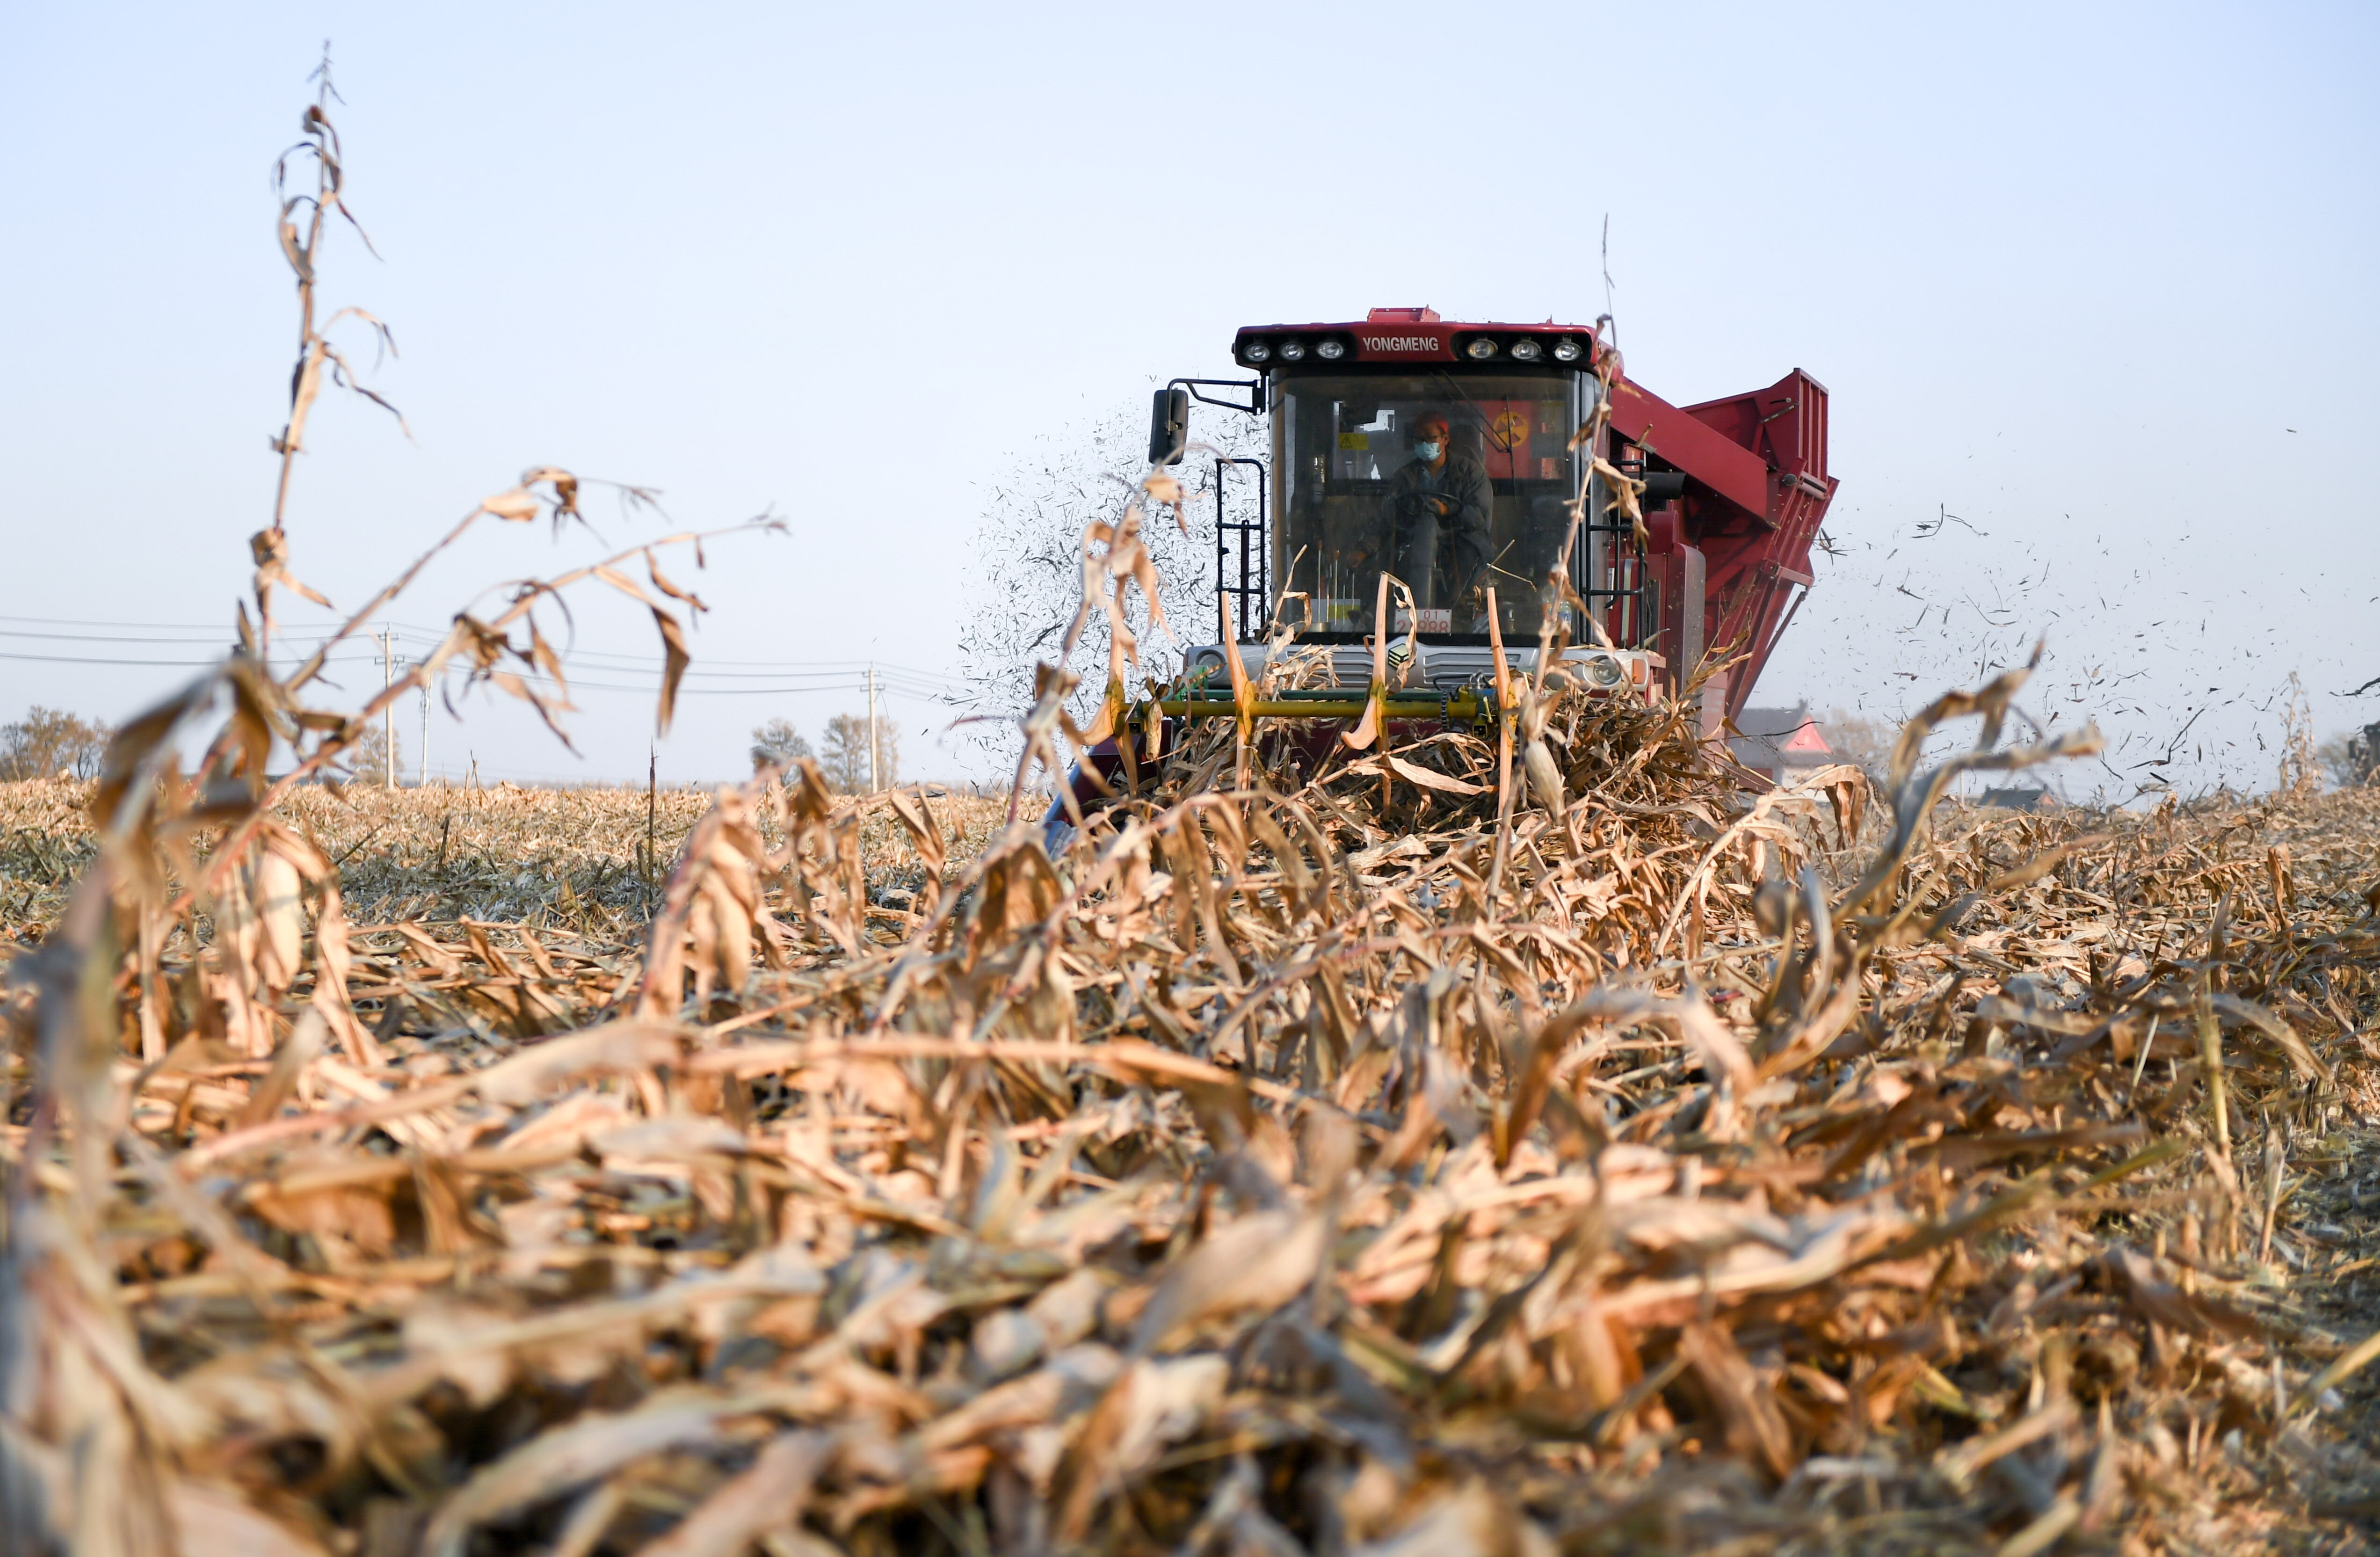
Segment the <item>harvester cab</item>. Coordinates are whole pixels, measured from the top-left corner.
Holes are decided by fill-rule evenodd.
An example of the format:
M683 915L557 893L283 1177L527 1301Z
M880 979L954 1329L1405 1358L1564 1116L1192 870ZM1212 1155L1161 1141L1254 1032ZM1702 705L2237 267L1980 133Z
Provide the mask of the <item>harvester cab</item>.
M1270 462L1217 461L1217 641L1190 649L1187 671L1220 671L1228 635L1254 675L1274 626L1292 628L1299 646L1328 646L1337 680L1363 687L1374 632L1416 640L1432 687L1472 687L1491 671L1491 639L1500 640L1515 671L1532 670L1544 612L1554 612L1589 685L1628 683L1648 697L1675 696L1713 647L1730 648L1732 665L1700 688L1708 723L1742 709L1778 637L1810 585L1809 552L1836 486L1827 468L1827 390L1798 370L1767 388L1680 408L1615 372L1609 420L1591 445L1574 436L1589 422L1609 348L1593 327L1448 322L1428 308L1373 309L1362 322L1244 327L1232 347L1246 381L1177 380L1156 396L1149 455L1152 464L1180 463L1190 443L1192 402L1270 419ZM1620 511L1596 460L1638 482L1643 530ZM1254 485L1254 518L1228 519L1221 499L1227 485ZM1381 572L1402 583L1387 623L1373 621ZM1568 542L1568 596L1548 581ZM1571 536L1572 503L1585 486L1585 523ZM1255 465L1253 483L1229 481L1232 465Z
M1693 687L1706 733L1742 710L1778 638L1810 587L1809 553L1837 484L1828 473L1827 390L1799 370L1764 389L1680 407L1633 383L1597 326L1450 322L1428 308L1373 309L1362 322L1243 327L1232 348L1244 380L1176 379L1156 394L1148 455L1153 466L1181 464L1193 445L1194 405L1269 420L1269 460L1216 457L1216 640L1187 649L1183 677L1126 721L1269 717L1354 720L1368 705L1378 718L1488 721L1500 651L1510 675L1532 675L1541 641L1551 641L1577 680L1608 695L1676 699ZM1246 687L1282 641L1323 673L1297 690L1252 704ZM1380 702L1382 654L1393 654L1395 692ZM1714 649L1726 666L1695 678ZM1227 686L1232 646L1245 674ZM1090 765L1105 775L1115 764L1097 751Z

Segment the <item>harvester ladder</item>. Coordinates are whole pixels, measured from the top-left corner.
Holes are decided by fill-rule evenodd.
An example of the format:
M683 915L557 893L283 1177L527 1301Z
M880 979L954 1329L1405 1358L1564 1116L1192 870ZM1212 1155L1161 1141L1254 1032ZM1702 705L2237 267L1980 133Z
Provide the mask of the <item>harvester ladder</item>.
M1215 488L1218 504L1217 542L1218 639L1231 636L1235 622L1241 639L1250 641L1260 636L1267 626L1270 598L1268 535L1268 482L1265 463L1256 458L1220 456L1216 459ZM1257 471L1257 497L1254 520L1230 520L1226 505L1225 467L1232 465L1249 465ZM1231 541L1237 536L1237 583L1232 583L1230 568ZM1225 620L1224 601L1234 597L1235 608Z
M1616 648L1647 649L1656 629L1657 611L1651 573L1633 526L1612 507L1608 486L1598 475L1590 481L1587 519L1583 529L1585 578L1580 593L1590 616L1600 622ZM1625 459L1617 467L1631 475L1637 473Z

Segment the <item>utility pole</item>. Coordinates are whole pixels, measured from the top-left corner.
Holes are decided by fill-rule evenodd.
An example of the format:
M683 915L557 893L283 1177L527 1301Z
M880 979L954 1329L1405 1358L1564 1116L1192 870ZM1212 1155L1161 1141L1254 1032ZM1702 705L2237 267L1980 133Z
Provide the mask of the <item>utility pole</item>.
M430 745L430 707L429 687L426 682L420 688L420 748L418 760L418 787L426 788Z
M393 633L384 624L382 635L383 647L383 761L384 787L393 792L397 785L396 753L394 738L393 699L386 697L393 681Z
M880 789L879 764L879 751L876 674L872 665L867 671L868 757L870 787L871 793Z

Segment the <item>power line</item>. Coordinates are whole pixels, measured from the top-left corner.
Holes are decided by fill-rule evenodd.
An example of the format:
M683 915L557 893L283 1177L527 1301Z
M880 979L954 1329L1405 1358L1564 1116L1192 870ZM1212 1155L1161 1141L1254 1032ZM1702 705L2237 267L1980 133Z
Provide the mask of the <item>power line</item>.
M155 667L203 668L220 663L213 659L200 661L140 659L104 659L92 657L30 654L0 651L0 660L80 664Z
M152 629L200 631L221 633L224 629L221 624L195 625L174 624L151 621L123 622L17 615L0 614L0 621L20 622L49 626L135 627Z
M192 639L43 632L0 628L0 638L107 643L161 643L190 646ZM232 635L219 632L218 638L227 639Z
M866 681L863 674L846 673L834 677L803 683L758 686L713 686L682 683L677 691L680 697L725 696L799 696L864 691ZM221 663L220 660L162 660L27 654L0 651L0 660L111 667L205 669ZM574 678L557 684L550 676L516 672L533 684L556 692L593 691L658 696L661 684L624 685ZM904 677L879 676L878 687L919 700L933 701L962 693L965 689L956 683L923 683ZM371 657L357 656L328 661L331 666L370 666Z
M12 660L63 663L157 667L207 668L223 663L221 656L197 660L115 659L83 656L44 655L0 651L0 660ZM341 665L373 663L370 657L339 657L326 660L326 665Z
M956 691L965 684L937 670L870 661L778 661L710 658L695 662L685 674L716 678L793 679L848 678L858 686L871 663L881 672L893 672L915 682ZM232 636L223 627L155 623L124 623L0 614L0 622L30 622L49 626L94 627L123 626L210 634L221 642ZM562 655L565 664L583 660L594 669L637 669L651 663L646 656L575 647ZM102 643L138 643L179 644L186 640L161 638L42 633L0 628L0 637ZM397 622L392 625L396 638L432 644L444 640L445 632ZM48 657L54 663L204 665L215 661L174 661L108 660ZM275 636L284 642L324 642L335 636L330 629L298 630L284 627ZM40 660L44 656L0 653L0 658ZM362 638L352 634L346 641L362 643ZM606 666L603 662L625 662Z
M849 680L822 685L757 687L706 687L680 685L678 696L794 696L864 690L865 677L856 677ZM522 678L546 690L577 692L581 690L659 695L659 685L627 686L574 679L558 685L546 675L526 675ZM934 700L947 695L946 690L905 684L893 678L879 676L878 688L894 690L919 700Z
M687 667L678 687L678 697L800 697L865 693L872 671L878 689L917 701L946 704L965 696L971 688L953 676L917 667L860 661L824 662L727 660L695 663ZM549 693L584 692L659 697L661 677L624 684L580 678L576 673L650 672L655 669L650 656L594 650L575 650L562 657L566 679L559 685L542 672L522 668L513 673ZM221 654L190 659L39 653L0 649L0 661L119 668L203 670L223 663ZM182 644L185 640L134 635L55 633L0 627L0 639L110 644ZM224 629L161 624L115 624L78 619L0 615L0 622L34 622L45 626L103 627L119 625L207 633L228 652ZM346 638L324 658L323 669L366 666L382 658L359 633ZM404 624L392 624L393 637L425 648L443 640L446 634ZM307 634L285 629L276 636L291 647L310 641ZM321 631L310 640L319 644L336 636ZM188 649L207 649L214 645L188 640Z

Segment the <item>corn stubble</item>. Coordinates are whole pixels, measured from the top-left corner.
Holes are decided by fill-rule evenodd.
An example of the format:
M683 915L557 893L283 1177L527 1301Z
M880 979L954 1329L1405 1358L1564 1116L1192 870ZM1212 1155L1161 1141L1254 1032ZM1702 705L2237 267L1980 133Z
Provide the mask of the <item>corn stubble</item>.
M1429 1551L1997 1548L2281 1534L2281 1502L2222 1501L2357 1467L2319 1425L2321 1367L2351 1342L2301 1282L2354 1252L2309 1182L2340 1162L2374 942L2358 886L2375 818L2368 795L2083 822L1932 807L1942 775L1904 762L1879 808L1851 769L1740 799L1678 716L1554 691L1541 737L1569 797L1561 819L1515 795L1498 889L1495 752L1465 735L1398 750L1451 785L1402 784L1370 764L1305 783L1219 721L1101 812L1058 868L991 803L916 795L835 798L808 769L675 808L674 870L645 897L636 796L299 790L176 843L161 815L79 842L57 784L14 786L29 860L99 851L17 973L6 1473L26 1550L128 1551ZM152 922L184 875L211 884L168 930ZM2005 708L2020 675L1942 713Z
M1952 778L2088 748L1999 744L2023 670L1912 721L1882 785L1846 767L1755 795L1673 708L1628 708L1541 679L1496 741L1366 724L1372 748L1301 772L1267 732L1216 721L1135 771L1054 865L1014 805L904 792L835 797L808 763L670 808L665 873L644 859L640 795L344 791L312 785L379 711L318 712L258 649L127 728L98 786L9 785L3 899L27 946L12 966L0 1357L0 1545L23 1552L1284 1553L2168 1550L2286 1544L2370 1495L2362 1455L2336 1430L2369 1360L2350 1286L2374 979L2369 792L2136 815L1979 815L1941 798ZM531 609L574 580L697 609L647 557L651 591L612 564L516 590L487 620L459 614L443 660L558 719L564 705L505 664L561 675ZM1086 536L1084 622L1149 583L1134 516ZM1045 760L1084 741L1048 668L1023 733ZM543 469L478 512L568 517L577 482ZM277 520L257 551L260 639L290 552ZM1971 753L1923 768L1925 737L1963 717L1983 726ZM175 754L212 717L202 766L184 778Z

